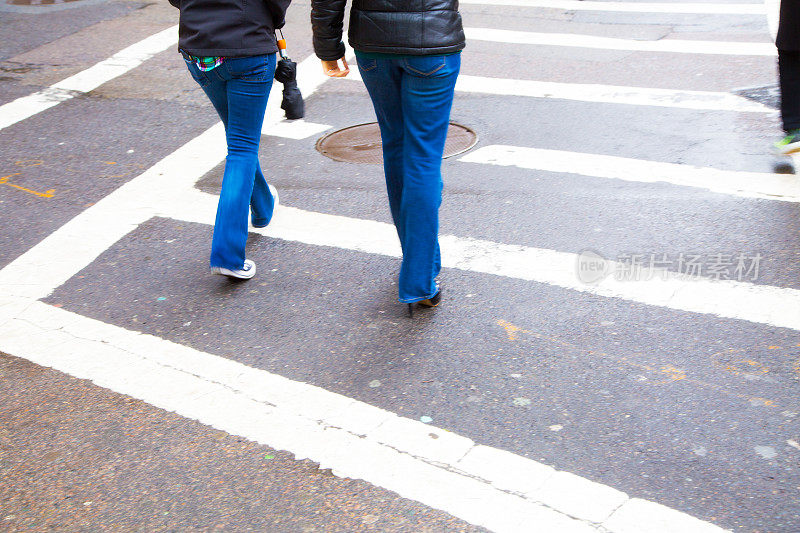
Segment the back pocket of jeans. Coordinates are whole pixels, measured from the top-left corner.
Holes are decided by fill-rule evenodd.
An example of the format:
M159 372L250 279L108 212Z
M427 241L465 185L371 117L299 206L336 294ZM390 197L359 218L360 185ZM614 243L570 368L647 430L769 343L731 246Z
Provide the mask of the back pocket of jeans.
M227 59L222 63L227 65L228 71L232 77L246 81L266 81L272 78L273 72L268 72L268 68L270 63L267 56L251 56L253 57L235 58Z
M210 81L205 72L199 70L196 64L192 61L184 58L188 69L191 76L201 87L206 87L210 82Z
M415 56L404 58L404 64L407 70L412 74L424 77L431 76L443 69L446 65L446 60L445 56L438 55L436 56Z

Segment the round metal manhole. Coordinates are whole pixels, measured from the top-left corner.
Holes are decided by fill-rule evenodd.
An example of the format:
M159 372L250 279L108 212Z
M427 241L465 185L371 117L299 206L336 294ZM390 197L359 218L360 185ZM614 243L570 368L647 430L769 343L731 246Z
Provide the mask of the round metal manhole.
M378 123L368 123L349 127L329 133L318 140L315 148L324 155L337 161L356 163L382 164L382 145ZM450 122L444 153L445 159L465 152L472 148L478 141L477 134L471 129L465 126Z

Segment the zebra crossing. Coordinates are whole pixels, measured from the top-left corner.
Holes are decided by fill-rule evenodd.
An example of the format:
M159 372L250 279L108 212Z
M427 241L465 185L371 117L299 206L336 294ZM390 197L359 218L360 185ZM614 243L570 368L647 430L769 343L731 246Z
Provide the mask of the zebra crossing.
M0 351L23 357L235 434L309 458L343 476L363 479L495 531L528 531L532 522L548 530L633 532L720 531L720 527L666 506L508 452L353 399L164 339L93 319L41 302L135 229L155 217L207 226L213 223L216 197L195 188L197 182L224 160L223 129L217 124L85 211L0 270ZM800 291L792 288L663 272L653 279L631 281L609 278L586 284L578 274L582 254L447 233L441 237L444 268L538 283L580 293L684 312L745 321L762 326L800 330ZM493 144L490 139L448 165L488 173L499 167L514 167L523 179L558 173L621 182L623 187L659 185L744 199L789 204L800 202L800 186L794 176L726 169L525 145ZM485 77L466 71L459 80L458 94L502 96L544 101L733 113L763 118L774 112L763 105L728 93L693 90L691 86L674 90ZM254 232L279 241L350 250L368 255L399 257L393 226L384 222L288 206L281 206L272 225ZM698 41L671 39L652 41L469 27L468 40L521 45L704 55L773 57L776 52L769 42ZM9 127L132 70L176 42L172 27L68 80L0 107L0 129ZM717 14L765 17L762 4L600 2L561 0L466 0L465 5L606 12ZM280 121L280 89L274 86L262 132L270 139L305 142L337 126L338 117L312 115L305 121ZM298 82L312 109L318 92L333 82L323 76L313 55L300 64ZM528 472L527 479L508 479L509 468ZM226 397L221 404L208 400L223 390ZM603 267L613 271L620 264L604 260ZM102 363L111 357L118 363L113 369ZM358 461L353 461L352 447L359 449Z

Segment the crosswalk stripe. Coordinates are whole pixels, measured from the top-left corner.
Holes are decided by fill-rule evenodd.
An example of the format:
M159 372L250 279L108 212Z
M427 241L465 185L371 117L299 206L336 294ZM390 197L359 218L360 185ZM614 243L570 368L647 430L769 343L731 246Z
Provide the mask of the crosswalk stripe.
M619 533L634 531L667 531L720 532L719 528L657 504L629 498L626 494L569 474L549 471L547 466L491 448L476 445L465 438L323 390L160 339L96 321L38 302L123 236L154 215L209 223L217 199L193 189L194 182L224 157L224 133L219 124L88 209L0 271L0 305L0 350L70 373L232 433L312 459L332 468L340 475L363 479L496 531L529 531L532 523L546 530L585 532L603 530ZM688 281L677 274L651 282L618 282L609 277L596 285L582 285L575 274L575 254L448 236L441 237L447 267L540 282L605 296L800 330L800 291L733 282L704 280ZM396 237L392 225L282 207L264 234L292 241L323 244L385 255L398 255ZM509 471L546 471L537 488L509 480ZM551 481L568 496L565 501L547 501ZM364 430L365 419L376 421L376 425Z
M768 24L771 37L773 41L776 39L779 22L780 0L765 0L765 5Z
M48 109L79 94L88 92L138 66L148 59L172 46L177 44L178 35L177 26L172 26L124 49L91 67L35 93L18 98L0 107L0 130Z
M762 15L766 12L764 5L760 3L682 3L678 2L658 3L631 1L627 2L609 1L573 0L460 0L460 4L469 5L508 6L539 8L549 8L570 11L595 11L682 14L725 14Z
M732 94L720 92L679 90L593 84L549 82L529 80L507 79L460 75L455 89L460 92L572 100L590 102L706 110L767 113L774 113L774 110L760 103Z
M654 183L663 182L682 186L705 189L713 192L741 197L800 203L800 184L795 175L722 170L714 168L660 162L604 155L505 145L488 145L480 148L460 158L462 162L516 167L550 172L565 173L643 183Z
M774 326L800 330L800 290L736 281L693 277L671 272L659 272L651 279L625 280L609 276L596 284L586 284L578 278L577 269L582 256L578 254L448 235L442 235L440 239L443 267L537 282L572 290L672 309L712 315ZM307 211L281 206L268 228L252 231L283 240L319 246L327 246L399 258L400 252L394 227L386 223ZM218 198L193 189L182 204L173 206L162 215L183 221L207 224L213 223ZM609 273L625 271L625 265L606 259L605 264Z
M774 113L774 110L760 103L729 93L705 91L695 91L592 84L553 82L462 75L458 77L455 90L461 93L468 93L564 100L642 106L665 107L681 109L766 113ZM354 69L346 79L353 81L362 81L358 70Z
M731 42L668 39L654 40L636 40L576 34L529 32L488 28L468 27L464 29L467 39L500 43L570 47L596 49L669 53L704 54L744 56L776 56L777 52L773 43L759 42Z
M160 338L124 329L35 301L29 303L12 319L1 320L0 350L143 401L226 432L293 454L297 461L308 458L341 477L361 479L498 533L526 533L534 523L538 530L571 533L628 533L632 531L654 533L722 533L722 528L661 505L631 497L618 490L499 449L480 445L463 436L398 415L353 399Z
M217 198L194 189L193 184L225 156L224 129L218 124L87 209L0 271L0 350L54 368L224 430L314 460L334 469L338 475L362 479L498 532L529 532L531 522L552 530L588 533L597 531L595 523L607 523L606 531L625 533L633 527L666 532L660 523L683 524L692 531L721 532L719 528L658 504L631 498L616 490L503 451L478 445L459 435L391 414L360 402L155 337L142 335L37 302L69 279L117 241L153 215L212 221ZM281 208L269 229L283 231L282 238L313 242L320 237L336 246L389 255L399 254L394 228L387 224ZM446 266L496 273L481 241L444 238L443 245L451 256ZM508 274L530 269L529 256L498 258ZM490 253L519 253L523 248L496 244ZM309 96L318 85L301 80ZM508 472L526 472L520 479Z
M646 87L628 87L620 85L604 85L593 83L570 83L530 80L520 80L461 74L456 82L456 93L491 94L502 96L514 96L611 104L662 107L669 107L677 109L693 109L709 111L732 111L740 113L773 113L776 111L760 103L734 94L709 91L686 91L670 89L658 89ZM362 81L358 69L352 69L345 80Z

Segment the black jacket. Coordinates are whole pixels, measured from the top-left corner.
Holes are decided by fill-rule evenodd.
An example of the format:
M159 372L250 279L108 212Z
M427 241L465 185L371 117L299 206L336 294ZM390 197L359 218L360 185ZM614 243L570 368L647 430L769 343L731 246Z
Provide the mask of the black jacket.
M780 8L780 20L776 43L778 49L785 50L800 51L800 0L782 0Z
M285 22L285 12L291 0L169 0L172 5L180 9L179 36L179 48L195 56L243 57L278 52L274 30L282 27Z
M454 53L465 47L465 37L458 8L458 0L353 0L350 15L348 39L351 46L358 51L415 55L433 55ZM316 55L322 60L335 60L344 56L345 48L342 42L343 19L346 0L312 0L311 21L314 35L313 40Z

